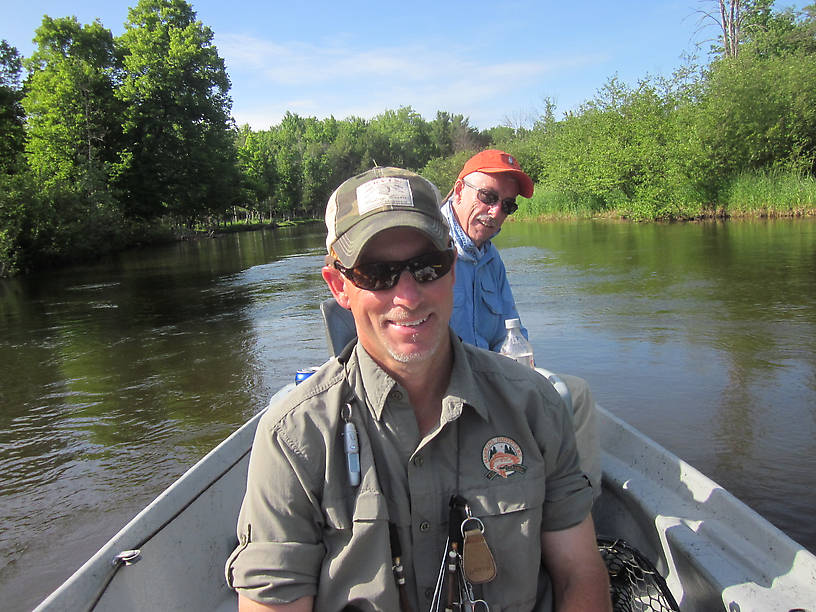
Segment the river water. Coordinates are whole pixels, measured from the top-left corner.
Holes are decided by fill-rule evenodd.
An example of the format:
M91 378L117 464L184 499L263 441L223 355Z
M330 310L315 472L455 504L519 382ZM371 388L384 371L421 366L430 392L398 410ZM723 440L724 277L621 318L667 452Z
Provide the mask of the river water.
M322 224L261 231L131 251L95 264L0 283L0 600L6 610L30 610L156 495L257 410L300 368L320 364L328 355L318 304L329 295L319 273L324 251ZM713 478L812 551L816 549L816 219L642 225L610 222L507 223L497 239L539 366L586 377L600 403Z

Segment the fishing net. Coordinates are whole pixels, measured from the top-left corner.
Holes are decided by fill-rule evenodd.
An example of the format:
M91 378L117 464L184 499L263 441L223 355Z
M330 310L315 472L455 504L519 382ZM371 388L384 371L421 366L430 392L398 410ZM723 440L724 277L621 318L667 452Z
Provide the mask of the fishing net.
M610 588L614 612L679 612L679 608L664 579L658 572L652 563L639 552L621 539L598 538L598 547L608 569L610 580Z

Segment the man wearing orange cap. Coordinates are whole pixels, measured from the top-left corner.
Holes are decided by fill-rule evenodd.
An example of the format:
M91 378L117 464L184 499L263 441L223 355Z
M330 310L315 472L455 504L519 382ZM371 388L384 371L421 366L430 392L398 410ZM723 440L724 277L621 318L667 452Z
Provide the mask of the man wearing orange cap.
M454 297L454 311L451 321L452 328L466 342L497 352L505 336L505 320L519 317L507 278L504 264L491 240L499 231L505 219L517 210L516 196L521 195L528 198L533 195L533 182L521 168L516 158L502 151L490 149L476 154L467 161L442 208L458 251ZM527 330L522 327L522 332L527 338Z
M517 210L516 196L530 198L533 193L533 181L521 168L515 157L501 150L489 149L476 154L466 162L442 208L458 253L455 269L454 304L450 324L455 333L465 342L497 352L506 335L505 320L519 317L501 256L491 240L499 231L506 218ZM589 479L596 499L601 493L601 472L598 440L595 422L595 405L588 383L583 379L575 376L559 374L569 390L573 409L576 438L581 459L581 467ZM527 329L521 327L523 335L528 338Z

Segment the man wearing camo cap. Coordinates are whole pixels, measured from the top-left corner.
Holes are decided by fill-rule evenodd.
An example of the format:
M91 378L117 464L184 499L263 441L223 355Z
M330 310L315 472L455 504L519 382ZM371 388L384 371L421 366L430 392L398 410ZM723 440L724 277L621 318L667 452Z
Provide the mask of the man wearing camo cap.
M408 611L479 608L485 603L496 610L611 610L607 573L597 549L591 515L592 493L579 469L571 418L546 378L498 355L462 342L449 328L453 296L455 251L451 248L437 188L417 174L396 168L376 168L345 181L330 197L326 212L328 260L321 273L336 301L353 313L358 338L261 417L252 450L247 488L237 528L239 543L226 565L227 581L239 594L239 610Z

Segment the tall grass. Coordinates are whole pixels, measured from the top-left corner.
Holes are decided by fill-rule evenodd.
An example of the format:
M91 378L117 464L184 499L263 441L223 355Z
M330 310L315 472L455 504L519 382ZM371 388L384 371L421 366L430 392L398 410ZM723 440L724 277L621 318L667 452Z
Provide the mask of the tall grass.
M816 210L816 178L796 172L779 170L775 171L746 172L741 174L722 192L720 200L722 206L730 216L791 216L813 214Z
M655 194L643 189L631 199L618 192L610 192L604 198L570 192L546 191L541 185L537 185L532 199L519 198L519 210L515 217L523 219L556 219L604 217L616 217L642 221L667 219L688 220L712 216L800 216L816 214L816 177L792 171L766 171L744 172L723 189L715 202L706 201L706 196L691 185L658 190Z
M518 198L519 208L516 217L529 219L542 218L589 218L598 215L603 207L603 203L597 199L584 195L566 192L546 191L538 185L531 199Z

